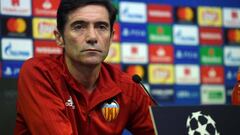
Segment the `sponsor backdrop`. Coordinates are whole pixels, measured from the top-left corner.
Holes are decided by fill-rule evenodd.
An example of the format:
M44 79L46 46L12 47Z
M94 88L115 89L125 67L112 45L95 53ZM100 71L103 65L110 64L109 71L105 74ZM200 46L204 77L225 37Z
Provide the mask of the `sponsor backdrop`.
M231 91L236 79L236 75L240 62L240 1L216 0L178 0L113 0L114 5L118 8L119 12L115 29L114 41L110 49L109 55L105 61L115 65L131 75L136 74L142 77L144 83L157 101L162 105L190 105L213 104L230 104L230 99ZM1 106L5 108L11 104L15 107L15 99L12 98L16 96L16 82L20 68L24 61L32 57L37 57L50 54L62 54L62 49L55 44L53 32L56 26L56 10L60 0L0 0L0 85ZM15 110L11 110L15 116Z

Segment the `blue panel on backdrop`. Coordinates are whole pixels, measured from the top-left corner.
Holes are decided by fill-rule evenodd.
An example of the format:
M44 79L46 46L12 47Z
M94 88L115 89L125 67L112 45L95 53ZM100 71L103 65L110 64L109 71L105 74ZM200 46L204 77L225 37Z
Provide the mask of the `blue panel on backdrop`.
M199 47L191 46L192 47L180 46L175 46L174 55L175 59L175 63L178 64L182 63L189 64L199 64Z
M153 97L158 103L162 105L163 104L173 104L174 102L174 89L172 85L153 85L155 86L151 86L150 91L151 89L151 93Z
M125 23L121 23L121 41L134 42L147 42L147 31L146 24L135 24Z
M231 97L232 91L234 86L230 85L226 85L225 87L226 91L225 90L226 94L226 104L231 104Z
M225 84L229 86L233 86L237 81L237 77L238 67L225 67Z
M180 85L176 85L174 89L175 89L176 93L175 96L176 94L176 104L187 105L199 105L200 103L200 87L198 86L181 85Z
M2 77L5 78L17 78L21 67L23 63L23 61L3 61L2 64Z
M220 6L229 7L227 6L232 7L239 7L240 3L240 1L238 0L145 0L149 3L156 3L169 4L175 6L182 6L180 5L192 6L194 7L202 5L202 6L206 5L207 6Z

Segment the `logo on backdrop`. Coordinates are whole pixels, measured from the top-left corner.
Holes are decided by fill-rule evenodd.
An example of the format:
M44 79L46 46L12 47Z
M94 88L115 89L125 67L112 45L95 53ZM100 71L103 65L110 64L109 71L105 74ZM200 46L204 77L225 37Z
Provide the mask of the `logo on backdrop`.
M33 57L33 45L32 40L28 39L15 39L3 38L2 41L1 52L2 50L2 59L5 60L25 60L30 58Z
M40 18L33 18L33 34L34 38L41 39L55 39L53 32L56 27L56 19L52 19Z
M188 130L188 135L220 135L220 134L217 130L216 123L213 118L209 115L205 114L200 111L196 111L198 112L191 112L193 113L189 115L186 122L186 126Z
M173 84L174 82L174 69L173 65L167 64L166 65L160 64L162 65L158 64L150 64L148 69L149 71L148 70L149 76L149 83L152 84Z
M2 0L1 7L1 13L5 15L9 15L24 16L31 16L32 7L31 6L31 0L6 0L3 2Z
M226 66L224 70L225 72L225 84L229 85L230 86L234 86L235 85L237 76L238 68L237 66L227 66L227 68Z
M176 46L175 47L175 56L174 54L175 58L175 63L180 64L178 63L193 64L199 64L199 48L194 46L190 47Z
M20 69L23 63L23 61L3 61L2 66L3 74L2 72L2 77L5 78L17 78L19 74Z
M188 64L186 65L182 64L178 64L176 65L175 66L175 71L178 71L175 74L176 83L179 84L199 84L200 82L200 70L198 65L192 65Z
M54 41L49 41L35 40L34 43L34 55L35 57L47 55L52 54L62 54L63 50L60 46L56 45L56 42Z
M213 104L225 104L226 102L226 93L225 93L226 91L224 85L211 85L207 84L205 85L201 85L200 91L201 93L201 97L200 95L201 100L201 104L206 104L204 105Z
M134 74L138 74L143 81L146 82L147 82L147 66L145 65L136 64L138 65L134 64L135 65L125 64L124 64L123 67L123 71L125 71L127 73L131 76L136 75Z
M171 5L166 5L152 4L148 4L148 20L149 22L158 23L172 23L173 21L173 16L172 11L173 9Z
M24 37L31 36L31 19L27 18L13 17L2 17L2 24L1 22L2 34L5 36L9 36L20 37Z
M176 11L175 15L176 13L177 22L182 23L195 23L196 17L195 13L195 9L191 7L178 7L174 10Z
M223 38L222 34L223 36L223 32L221 28L209 28L201 27L199 28L199 32L200 44L203 45L222 45L223 43L224 38Z
M126 41L141 42L146 42L147 40L147 34L146 25L144 24L130 24L122 23L121 26L121 41Z
M240 45L240 35L239 37L240 33L240 29L225 29L225 34L226 32L225 36L227 45L228 44L232 44L235 45L236 44Z
M168 25L151 24L150 24L148 26L148 39L150 43L172 43L172 26Z
M169 64L173 63L174 59L173 60L173 55L174 51L173 50L173 46L169 45L149 45L149 58L150 62L154 63L156 62L165 63L169 63Z
M123 51L122 52L122 62L124 63L135 64L139 63L137 64L144 64L148 63L148 48L147 44L143 43L122 43L121 48L121 50L125 50Z
M224 82L224 70L222 66L201 66L201 79L202 83L207 84L223 84Z
M177 45L191 45L195 46L198 45L199 41L198 32L198 27L193 25L174 25L173 27L174 43Z
M35 0L31 1L33 2L33 15L36 16L42 16L55 17L56 15L58 6L60 1L58 0Z
M227 66L239 66L240 64L240 55L239 51L240 53L240 48L238 47L224 47L224 61Z
M160 102L162 102L173 103L175 100L175 91L173 87L174 86L168 85L153 85L155 86L151 86L151 93L154 98L155 99Z
M119 8L120 14L119 12L121 22L139 23L145 23L147 22L147 18L146 13L147 12L146 5L145 3L137 2L122 2L124 1L120 2L120 10Z
M223 8L223 18L224 16L223 21L225 27L232 27L230 28L235 27L240 28L240 9L236 8Z
M184 105L191 104L200 104L200 87L197 85L175 85L174 89L176 93L176 97L175 102L178 104L186 104Z
M222 25L222 12L221 8L207 7L200 7L202 6L198 7L198 24L201 26L214 26L221 27Z
M105 60L106 62L115 63L120 63L120 44L118 43L112 43L109 50L108 55Z
M201 64L208 64L212 65L214 64L219 65L223 64L223 52L222 48L218 47L217 47L204 46L200 47L200 60Z
M117 21L114 25L114 28L113 28L115 31L113 37L113 41L118 42L120 41L120 25Z

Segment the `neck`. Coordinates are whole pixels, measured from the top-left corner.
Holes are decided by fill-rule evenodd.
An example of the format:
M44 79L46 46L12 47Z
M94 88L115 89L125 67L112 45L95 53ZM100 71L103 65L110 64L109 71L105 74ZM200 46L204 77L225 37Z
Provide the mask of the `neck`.
M87 92L92 93L92 92L95 88L97 83L97 80L99 76L100 68L100 64L96 65L87 65L81 64L77 62L74 62L65 58L66 64L69 71L72 76L76 79L79 84L79 85L83 85Z

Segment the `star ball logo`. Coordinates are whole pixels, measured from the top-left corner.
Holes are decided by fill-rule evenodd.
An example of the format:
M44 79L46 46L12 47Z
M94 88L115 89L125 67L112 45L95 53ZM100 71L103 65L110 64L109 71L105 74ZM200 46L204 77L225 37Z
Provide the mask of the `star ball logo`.
M210 115L203 114L201 111L196 111L198 112L194 112L188 116L186 124L186 126L188 130L188 135L198 135L196 134L201 135L220 135L220 134L217 130L216 123Z

